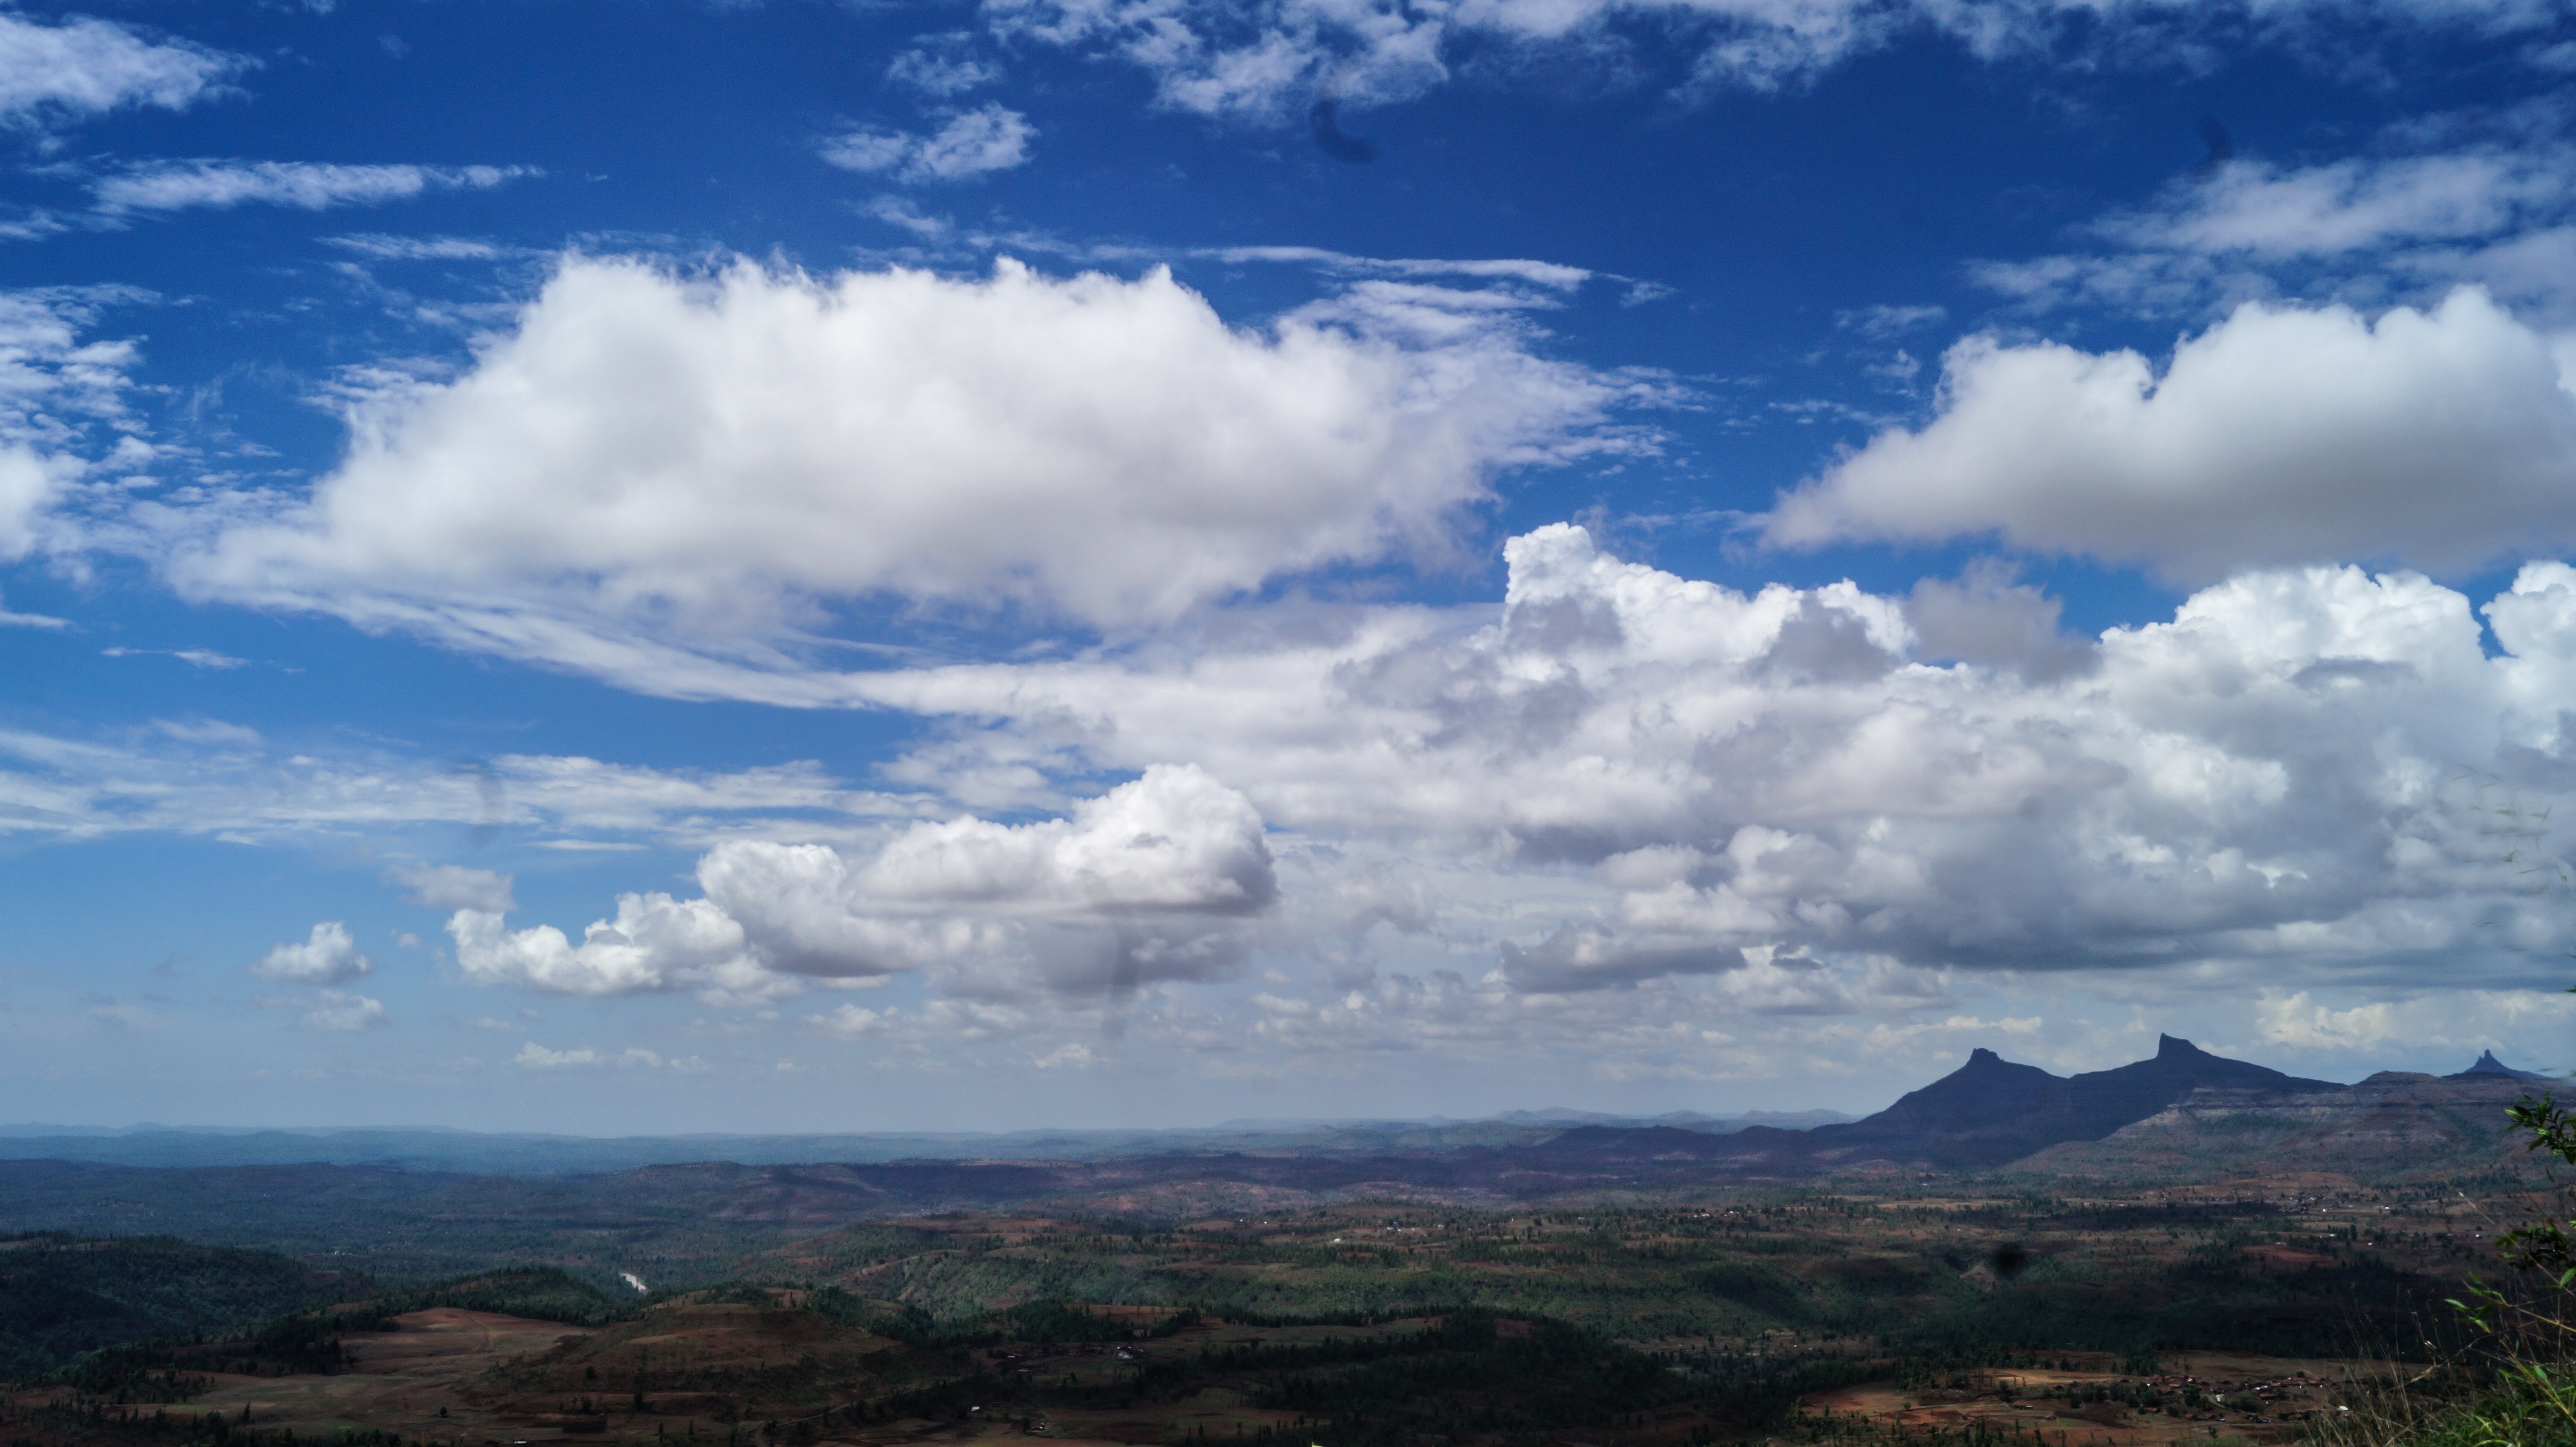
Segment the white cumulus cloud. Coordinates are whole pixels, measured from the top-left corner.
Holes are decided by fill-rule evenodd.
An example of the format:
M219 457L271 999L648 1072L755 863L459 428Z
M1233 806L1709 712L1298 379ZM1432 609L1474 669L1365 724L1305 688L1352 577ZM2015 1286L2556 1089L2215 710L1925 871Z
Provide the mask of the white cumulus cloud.
M871 694L885 705L975 721L924 763L963 769L977 747L1097 769L1184 757L1243 791L1282 852L1280 915L1319 956L1366 932L1380 958L1452 969L1472 939L1505 985L1553 993L1698 978L1756 1011L1940 1001L1952 987L1917 971L2164 971L2216 961L2350 983L2440 969L2452 980L2526 980L2571 936L2563 913L2528 897L2497 829L2505 804L2543 811L2576 788L2576 741L2562 708L2576 686L2576 568L2535 562L2483 610L2504 652L2488 656L2471 599L2418 575L2318 566L2245 574L2194 594L2171 619L2072 640L2049 633L2047 601L1996 578L1972 576L1922 599L1877 596L1849 584L1740 592L1607 556L1583 529L1557 525L1514 540L1500 616L1469 634L1435 613L1389 610L1272 644L1172 661L1097 659L879 674ZM1407 919L1339 907L1354 882L1424 891Z
M248 968L254 977L275 983L306 985L336 985L371 973L374 963L360 951L343 922L329 921L314 924L306 942L276 945Z
M637 261L574 258L454 382L398 390L356 410L351 455L301 506L180 544L167 566L189 596L336 613L371 628L415 628L459 645L547 659L664 693L700 690L681 648L751 659L822 601L875 595L978 608L1015 602L1102 626L1159 620L1298 571L1435 547L1499 468L1631 444L1604 427L1628 385L1532 355L1519 313L1428 286L1357 292L1259 331L1236 330L1166 273L1051 279L1007 261L982 282L896 269L820 278L738 265L698 282Z
M616 917L590 924L578 946L552 925L509 932L500 913L460 909L448 923L459 965L469 978L485 984L512 984L548 992L579 995L611 995L701 986L741 990L759 990L766 972L749 954L742 928L707 900L681 901L660 892L620 896Z
M751 997L792 991L798 978L864 980L937 965L961 989L1095 988L1214 976L1238 961L1244 944L1237 921L1267 910L1278 888L1260 817L1245 798L1194 767L1150 767L1144 776L1077 807L1069 818L1009 826L973 818L913 825L870 854L853 856L827 845L728 840L699 861L700 900L639 893L620 897L616 918L593 923L578 946L550 925L510 932L497 913L463 909L450 923L460 965L472 979L563 993L605 995L695 988Z
M2474 289L2463 287L2429 312L2396 307L2372 321L2347 308L2250 305L2179 346L2162 373L2135 351L2093 354L2055 343L2006 344L1988 335L1965 340L1945 357L1939 415L1917 430L1891 429L1780 501L1766 527L1775 544L1810 545L1845 539L1933 540L1993 533L2016 547L2148 564L2175 578L2204 582L2243 568L2356 558L2396 558L2416 566L2454 569L2576 542L2576 402L2553 344Z

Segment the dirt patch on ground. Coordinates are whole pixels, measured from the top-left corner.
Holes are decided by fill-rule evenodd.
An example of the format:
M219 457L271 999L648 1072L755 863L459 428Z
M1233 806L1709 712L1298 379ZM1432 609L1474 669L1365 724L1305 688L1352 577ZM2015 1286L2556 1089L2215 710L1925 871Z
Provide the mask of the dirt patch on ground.
M1877 1382L1809 1396L1803 1404L1812 1412L1911 1429L1957 1431L1974 1427L2055 1447L2205 1447L2212 1442L2280 1442L2301 1436L2317 1416L2334 1416L2362 1381L2387 1374L2386 1364L2361 1361L2276 1358L2236 1354L2194 1353L2168 1357L2153 1376L2123 1374L2107 1361L2097 1370L1998 1369L1959 1374L1910 1389Z

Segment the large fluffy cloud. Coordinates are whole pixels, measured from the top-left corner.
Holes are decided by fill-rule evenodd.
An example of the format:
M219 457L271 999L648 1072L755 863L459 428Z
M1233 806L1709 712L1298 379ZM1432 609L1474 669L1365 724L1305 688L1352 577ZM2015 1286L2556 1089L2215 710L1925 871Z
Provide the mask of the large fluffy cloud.
M1304 568L1376 558L1435 539L1499 466L1579 451L1618 394L1608 380L1531 355L1518 298L1365 282L1352 297L1256 333L1234 329L1169 276L1048 278L1006 261L981 282L897 269L819 278L740 265L700 282L636 261L573 258L460 378L380 397L356 412L353 451L302 507L180 550L171 569L191 595L322 610L640 678L650 667L622 663L638 637L765 641L814 600L872 595L981 606L1014 600L1100 624L1156 619Z
M683 901L662 893L623 895L615 919L593 923L578 946L551 925L508 932L498 912L461 909L449 923L460 965L471 978L562 993L607 995L690 988L754 995L794 989L796 977L864 981L931 966L944 967L951 988L969 993L1031 988L1126 989L1157 980L1210 978L1239 959L1244 943L1235 921L1265 911L1278 893L1261 818L1245 798L1194 767L1159 767L1078 807L1069 818L1011 826L973 818L915 825L857 859L827 845L728 840L701 859L697 877L706 897Z
M1946 359L1939 415L1918 430L1891 429L1779 502L1767 525L1770 539L1793 546L1854 538L1930 541L1992 532L2018 547L2149 564L2178 579L2210 580L2240 568L2375 557L2451 569L2576 542L2576 402L2550 341L2467 287L2428 312L2397 307L2371 322L2350 309L2250 305L2179 346L2162 375L2135 351L2093 354L2055 343L2008 345L1985 335L1961 343Z
M2172 970L2259 959L2280 978L2401 980L2440 960L2451 978L2527 979L2567 925L2507 863L2506 805L2543 809L2576 781L2560 705L2576 681L2576 569L2535 563L2486 611L2505 653L2487 657L2470 599L2421 577L2332 566L2248 574L2198 593L2170 620L2071 641L2032 627L2033 596L1989 576L1948 585L1933 599L1950 641L1928 645L1915 599L1877 597L1850 585L1741 593L1606 556L1582 529L1558 526L1515 540L1501 618L1462 636L1442 614L1378 611L1289 643L1166 663L1107 660L932 670L879 677L870 688L887 703L974 720L972 738L1111 768L1137 758L1192 758L1247 793L1296 861L1284 908L1331 950L1342 882L1426 889L1406 939L1378 937L1392 958L1476 958L1531 991L1582 990L1811 959L1934 970ZM1939 989L1888 975L1887 992L1930 1000ZM1961 628L1979 609L2010 627Z

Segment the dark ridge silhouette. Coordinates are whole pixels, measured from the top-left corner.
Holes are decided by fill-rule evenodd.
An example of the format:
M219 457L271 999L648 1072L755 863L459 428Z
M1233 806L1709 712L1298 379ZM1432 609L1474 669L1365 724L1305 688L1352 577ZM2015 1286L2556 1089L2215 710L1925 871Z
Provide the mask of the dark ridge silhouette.
M2545 1074L2508 1067L2498 1060L2491 1051L2484 1051L2476 1062L2465 1070L2443 1078L2451 1080L2480 1080L2494 1078L2533 1081L2547 1081L2553 1078Z
M1802 1134L1806 1154L1820 1164L1856 1163L1876 1158L1897 1165L1949 1170L1998 1166L2060 1143L2097 1140L2180 1103L2202 1088L2282 1096L2346 1090L2339 1083L2295 1077L2258 1065L2211 1055L2183 1039L2162 1035L2156 1056L2124 1066L2062 1078L2031 1066L2007 1062L1990 1050L1977 1049L1959 1070L1903 1097L1885 1111L1851 1124L1822 1126Z
M2087 1134L2069 1138L2094 1139L2159 1112L2187 1098L2194 1089L2206 1088L2294 1094L2346 1089L2340 1083L2295 1077L2258 1065L2211 1055L2185 1040L2161 1035L2156 1057L2109 1070L2077 1075L2067 1082L2074 1114Z
M2185 1040L2164 1035L2154 1058L2066 1079L1978 1047L1960 1069L1902 1097L1887 1109L1859 1121L1793 1131L1754 1126L1726 1135L1662 1128L1581 1127L1515 1153L1549 1169L1668 1171L1690 1165L1732 1174L1791 1175L1878 1162L1897 1167L1939 1170L1983 1169L2006 1164L2057 1144L2099 1140L2131 1124L2156 1116L2207 1088L2249 1097L2281 1099L2349 1089L2335 1082L2294 1077L2259 1065L2211 1055Z

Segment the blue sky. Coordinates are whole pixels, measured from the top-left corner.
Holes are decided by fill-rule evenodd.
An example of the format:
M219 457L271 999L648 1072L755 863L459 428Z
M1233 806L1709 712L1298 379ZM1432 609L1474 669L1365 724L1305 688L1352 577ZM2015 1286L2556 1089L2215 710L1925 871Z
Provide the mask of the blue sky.
M2165 1030L2306 1074L2564 1063L2575 908L2549 812L2575 784L2576 16L2552 0L2185 3L1047 0L721 4L340 3L0 10L0 912L0 1116L84 1124L418 1124L620 1132L1202 1124L1240 1116L1875 1106L1982 1046L2066 1071L2135 1059Z

